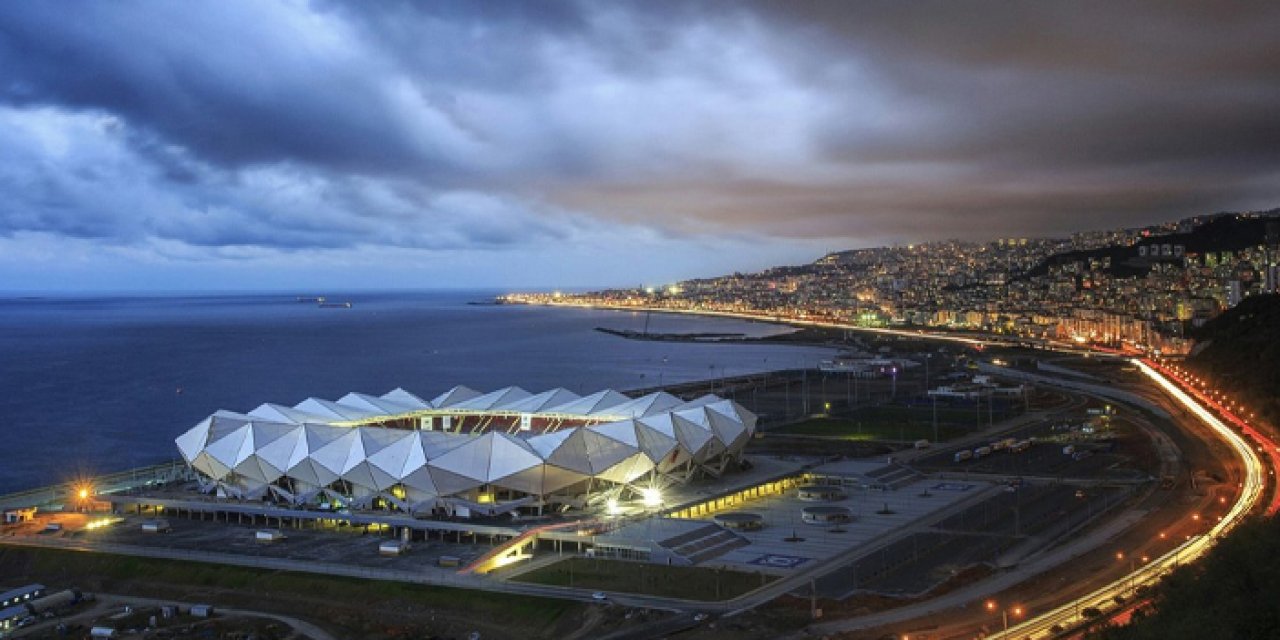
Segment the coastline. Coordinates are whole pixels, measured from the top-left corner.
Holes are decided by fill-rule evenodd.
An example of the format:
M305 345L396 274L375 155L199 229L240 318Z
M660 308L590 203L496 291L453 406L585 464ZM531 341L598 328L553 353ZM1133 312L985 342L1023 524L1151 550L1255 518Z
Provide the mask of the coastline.
M265 401L291 405L308 397L354 390L379 392L402 386L430 396L458 384L489 390L515 384L540 388L565 387L584 394L606 386L624 392L725 379L782 368L814 367L835 352L821 340L741 340L739 348L717 347L718 341L620 342L590 329L597 324L641 327L622 314L586 314L565 310L467 305L481 294L356 299L355 315L318 313L291 297L259 296L231 299L194 295L175 299L110 298L59 304L17 305L6 316L6 347L13 355L3 378L15 388L30 380L51 380L12 406L10 419L49 426L42 434L18 433L13 445L26 453L0 471L0 494L22 493L80 477L96 477L169 462L175 454L173 437L219 407L243 409ZM675 332L739 332L749 339L794 330L780 324L707 321L688 316L683 320L654 319L653 325ZM275 372L286 366L307 375L281 376ZM467 361L460 374L441 364ZM55 421L46 408L50 406L64 407ZM318 368L313 361L322 350L329 355ZM48 329L73 323L75 332ZM292 330L301 321L314 331ZM484 322L457 322L457 318L481 318ZM112 377L87 373L114 370ZM118 371L115 362L132 362Z
M859 326L827 320L815 320L788 318L772 315L702 309L694 310L657 307L570 302L514 300L506 299L503 304L598 310L658 313L700 317L724 318L792 327L797 330L812 329L861 332L871 334L910 338L956 342L973 346L990 344L995 341L993 337L977 334L941 332L935 329L899 329ZM746 338L742 341L811 346L831 346L826 343L789 342L776 340L776 335L762 338Z

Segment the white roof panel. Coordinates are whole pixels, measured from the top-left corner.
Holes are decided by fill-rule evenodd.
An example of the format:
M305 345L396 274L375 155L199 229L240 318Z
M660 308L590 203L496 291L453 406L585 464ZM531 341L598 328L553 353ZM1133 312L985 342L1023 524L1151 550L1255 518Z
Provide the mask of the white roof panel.
M636 433L640 449L655 463L661 462L665 458L678 446L678 441L674 436L655 429L642 421L636 421Z
M488 482L490 461L490 451L489 442L493 434L487 433L479 438L474 439L439 456L428 460L428 467L444 471L473 480L481 484Z
M637 438L635 427L635 420L627 420L596 425L587 427L587 429L608 437L635 448L639 448L639 442Z
M493 410L507 404L514 403L529 398L532 394L519 387L511 386L449 405L449 409L482 411Z
M432 483L440 495L451 495L479 487L485 483L479 480L428 465L426 468L429 472Z
M421 466L421 463L410 469L406 469L409 465L411 457L415 457L415 449L417 459L425 463L420 444L415 432L405 431L396 434L397 438L392 442L369 456L369 462L390 475L401 477Z
M256 444L256 454L276 469L287 470L293 463L293 456L295 451L304 440L304 428L299 425L277 425L284 429L282 433L265 444ZM255 428L261 427L261 423L256 423Z
M676 412L701 407L718 402L722 400L719 396L712 394L706 394L693 400L684 403L671 409Z
M311 397L297 404L294 408L311 413L327 417L333 421L348 421L359 420L373 416L379 415L379 412L341 404L333 401Z
M233 430L207 445L204 450L208 455L229 469L233 468L244 460L240 453L246 449L246 443L251 454L252 444L251 427L246 423Z
M527 438L526 441L535 452L545 460L573 433L574 429L562 429L562 430L538 435Z
M408 487L425 493L439 495L438 490L433 479L431 472L426 466L422 466L406 475L402 476L401 483Z
M504 477L530 469L541 466L543 461L531 448L526 442L521 439L504 434L490 432L493 437L490 454L491 458L488 480L492 482Z
M448 496L485 484L536 494L560 491L591 476L614 482L630 482L657 467L662 473L691 458L699 462L728 450L739 451L754 430L757 417L733 402L710 394L688 403L661 392L634 399L608 389L583 397L560 387L534 395L515 386L484 394L457 386L430 404L401 389L379 396L352 392L336 402L311 397L292 408L268 403L245 415L221 410L175 438L180 453L194 469L215 480L235 482L249 495L285 473L304 486L298 495L307 496L341 477L367 491L385 491L400 482L413 491L412 501L422 502L423 496ZM339 427L334 422L356 422L429 410L434 403L458 413L504 413L581 416L609 422L581 427L572 426L526 438L497 431L480 434L391 429L379 426Z
M351 392L339 399L337 404L358 408L378 414L387 416L404 414L422 410L424 407L415 404L403 403L391 399L355 392Z
M630 401L629 397L612 390L604 390L580 398L571 402L546 408L545 412L549 413L585 416L601 412L605 409Z
M707 409L714 411L739 422L749 429L753 431L757 420L757 416L737 403L729 400L723 400L706 405Z
M339 476L347 469L347 462L352 452L353 447L358 446L359 440L358 430L348 429L343 434L310 453L308 457L321 466Z
M655 414L669 410L684 403L680 398L665 392L657 392L608 408L608 414L636 418Z
M212 422L215 418L212 416L201 421L174 440L182 456L189 464L202 451L207 440Z
M637 452L599 473L598 478L619 483L630 483L644 475L654 468L654 463L643 454Z
M569 403L578 400L580 396L564 388L556 388L536 394L502 407L505 410L520 413L537 413L542 411L546 408Z
M438 408L447 408L454 404L468 400L482 395L481 393L467 387L459 385L440 395L430 401L431 406Z
M331 417L314 413L286 406L270 403L265 403L250 411L248 415L257 419L296 424L311 423L323 424L332 421Z
M387 393L382 395L381 398L393 401L406 406L412 406L421 409L433 408L431 403L410 392L401 388L397 388Z

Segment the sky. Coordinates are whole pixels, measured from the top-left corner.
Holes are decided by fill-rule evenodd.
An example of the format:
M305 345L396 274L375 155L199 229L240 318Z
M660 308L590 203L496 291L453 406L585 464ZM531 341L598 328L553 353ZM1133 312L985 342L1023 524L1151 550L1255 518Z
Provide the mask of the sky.
M812 261L828 251L935 240L1064 235L1080 230L1138 226L1212 212L1280 207L1280 3L1082 2L333 2L59 2L9 3L0 14L0 290L157 290L522 288L632 286Z

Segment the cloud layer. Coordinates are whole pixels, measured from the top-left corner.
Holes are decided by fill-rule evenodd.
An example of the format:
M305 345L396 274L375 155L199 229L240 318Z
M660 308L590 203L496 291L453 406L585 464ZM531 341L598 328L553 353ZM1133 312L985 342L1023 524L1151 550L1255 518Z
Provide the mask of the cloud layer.
M689 3L230 3L23 4L0 14L0 241L13 275L19 248L26 266L60 242L83 249L86 261L135 263L134 280L159 260L205 260L210 275L232 260L301 270L322 255L355 260L368 275L425 262L433 278L458 278L457 284L533 284L530 273L570 283L611 284L601 279L690 276L763 266L765 260L804 259L820 249L955 237L1060 234L1081 228L1132 225L1217 210L1273 207L1280 199L1280 6L1237 4L1230 13L1200 4L1156 3ZM513 262L527 266L486 270L483 281L440 265ZM759 251L765 237L791 242ZM527 262L563 263L530 272Z

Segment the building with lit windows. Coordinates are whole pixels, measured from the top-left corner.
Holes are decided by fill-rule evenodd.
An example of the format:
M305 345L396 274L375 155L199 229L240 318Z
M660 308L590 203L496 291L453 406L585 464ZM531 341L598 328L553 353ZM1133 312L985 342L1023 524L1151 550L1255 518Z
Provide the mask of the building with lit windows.
M611 389L584 396L559 388L535 394L513 386L487 393L458 386L428 401L401 389L379 396L351 393L335 401L310 398L291 407L266 403L246 413L218 411L175 439L184 461L200 475L202 491L226 497L335 508L387 508L415 514L492 515L520 510L540 512L547 508L580 508L633 497L657 503L662 488L701 475L717 476L733 467L755 430L756 417L735 402L710 394L688 402L662 391L634 399Z

